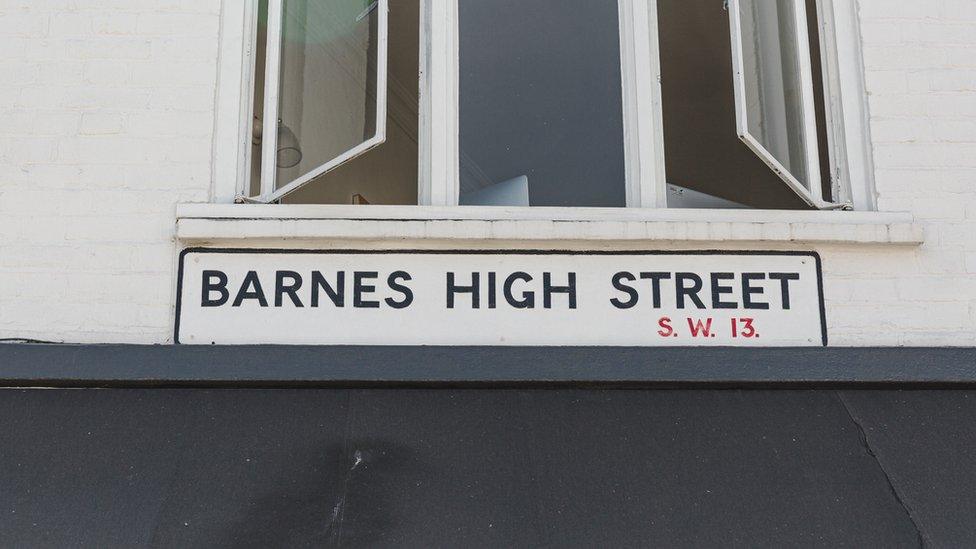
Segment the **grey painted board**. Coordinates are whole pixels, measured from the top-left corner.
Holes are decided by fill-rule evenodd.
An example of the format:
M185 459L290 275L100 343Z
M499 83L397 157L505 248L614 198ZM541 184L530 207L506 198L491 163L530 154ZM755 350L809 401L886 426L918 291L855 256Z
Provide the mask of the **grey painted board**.
M12 386L303 385L490 385L495 386L602 384L606 385L771 384L973 384L976 380L976 349L966 348L816 348L810 349L644 348L352 347L227 347L36 345L0 345L0 385Z
M911 440L891 440L877 458L864 446L858 428L835 391L431 390L334 389L162 389L42 390L0 390L0 546L201 547L224 546L463 546L916 547L919 539L916 525L889 485L878 459L898 465L890 454L912 455ZM954 521L951 541L976 541L970 507L935 500L929 511L943 515L922 527L936 543ZM976 424L971 406L938 416L935 431L965 430ZM955 474L925 476L920 482L970 482L975 474L968 462L945 460ZM892 397L866 397L883 409ZM892 478L917 474L917 469L888 472Z
M891 483L914 518L928 547L972 547L976 538L976 409L976 391L843 391L842 396L853 417L861 426L867 443L890 478Z

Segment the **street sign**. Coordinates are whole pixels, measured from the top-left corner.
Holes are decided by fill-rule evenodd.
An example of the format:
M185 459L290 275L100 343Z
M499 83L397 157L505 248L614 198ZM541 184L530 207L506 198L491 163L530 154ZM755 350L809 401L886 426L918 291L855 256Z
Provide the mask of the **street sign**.
M343 251L227 249L189 249L181 254L175 341L184 344L438 345L581 346L821 346L827 342L820 261L815 253L771 252L571 252L529 251Z

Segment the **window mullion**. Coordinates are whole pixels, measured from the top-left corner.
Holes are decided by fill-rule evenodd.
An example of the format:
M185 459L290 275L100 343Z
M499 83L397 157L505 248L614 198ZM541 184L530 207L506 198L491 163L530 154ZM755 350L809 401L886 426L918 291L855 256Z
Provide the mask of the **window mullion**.
M666 184L659 48L657 22L657 0L619 0L620 31L624 117L625 147L627 178L627 206L649 208L666 207Z
M425 48L421 53L421 70L423 74L423 84L421 88L421 124L419 201L420 205L457 206L459 199L459 169L458 28L458 0L423 0L423 27L422 32Z

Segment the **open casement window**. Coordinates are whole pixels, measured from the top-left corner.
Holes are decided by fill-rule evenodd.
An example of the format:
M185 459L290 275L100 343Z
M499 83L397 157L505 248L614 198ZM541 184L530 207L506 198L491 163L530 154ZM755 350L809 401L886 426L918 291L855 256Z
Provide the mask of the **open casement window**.
M736 125L739 138L773 170L792 190L813 207L824 209L842 207L823 200L813 67L808 29L809 20L805 0L729 0L728 6L731 29L734 88L736 105Z
M251 25L249 115L253 128L239 128L235 147L247 141L236 183L238 201L292 204L350 204L494 207L727 208L802 210L871 206L870 168L863 125L863 97L856 31L841 43L834 36L840 10L844 28L856 28L856 15L843 0L249 0Z
M256 86L255 93L251 188L260 192L249 201L267 203L279 201L384 143L387 138L388 0L266 0L259 3L260 30L257 40L259 49L263 48L263 73L259 64L255 74L263 78L263 89Z
M849 204L836 204L851 199L849 158L842 121L856 117L864 93L857 91L857 73L844 86L850 86L849 103L841 107L839 54L833 34L835 26L834 0L655 0L659 39L657 51L661 65L661 111L668 206L680 208L743 208L796 210L848 208Z

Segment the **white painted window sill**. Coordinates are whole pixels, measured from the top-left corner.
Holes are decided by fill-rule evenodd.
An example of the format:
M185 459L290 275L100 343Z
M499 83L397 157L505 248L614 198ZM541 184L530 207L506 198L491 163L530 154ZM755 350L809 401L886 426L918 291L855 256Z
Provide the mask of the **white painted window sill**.
M241 244L246 241L317 240L340 241L414 240L465 241L582 242L590 241L631 243L661 241L698 243L725 242L760 242L919 245L924 242L924 229L909 213L810 211L558 208L283 205L182 204L177 206L177 237L183 242L197 244L212 243Z

